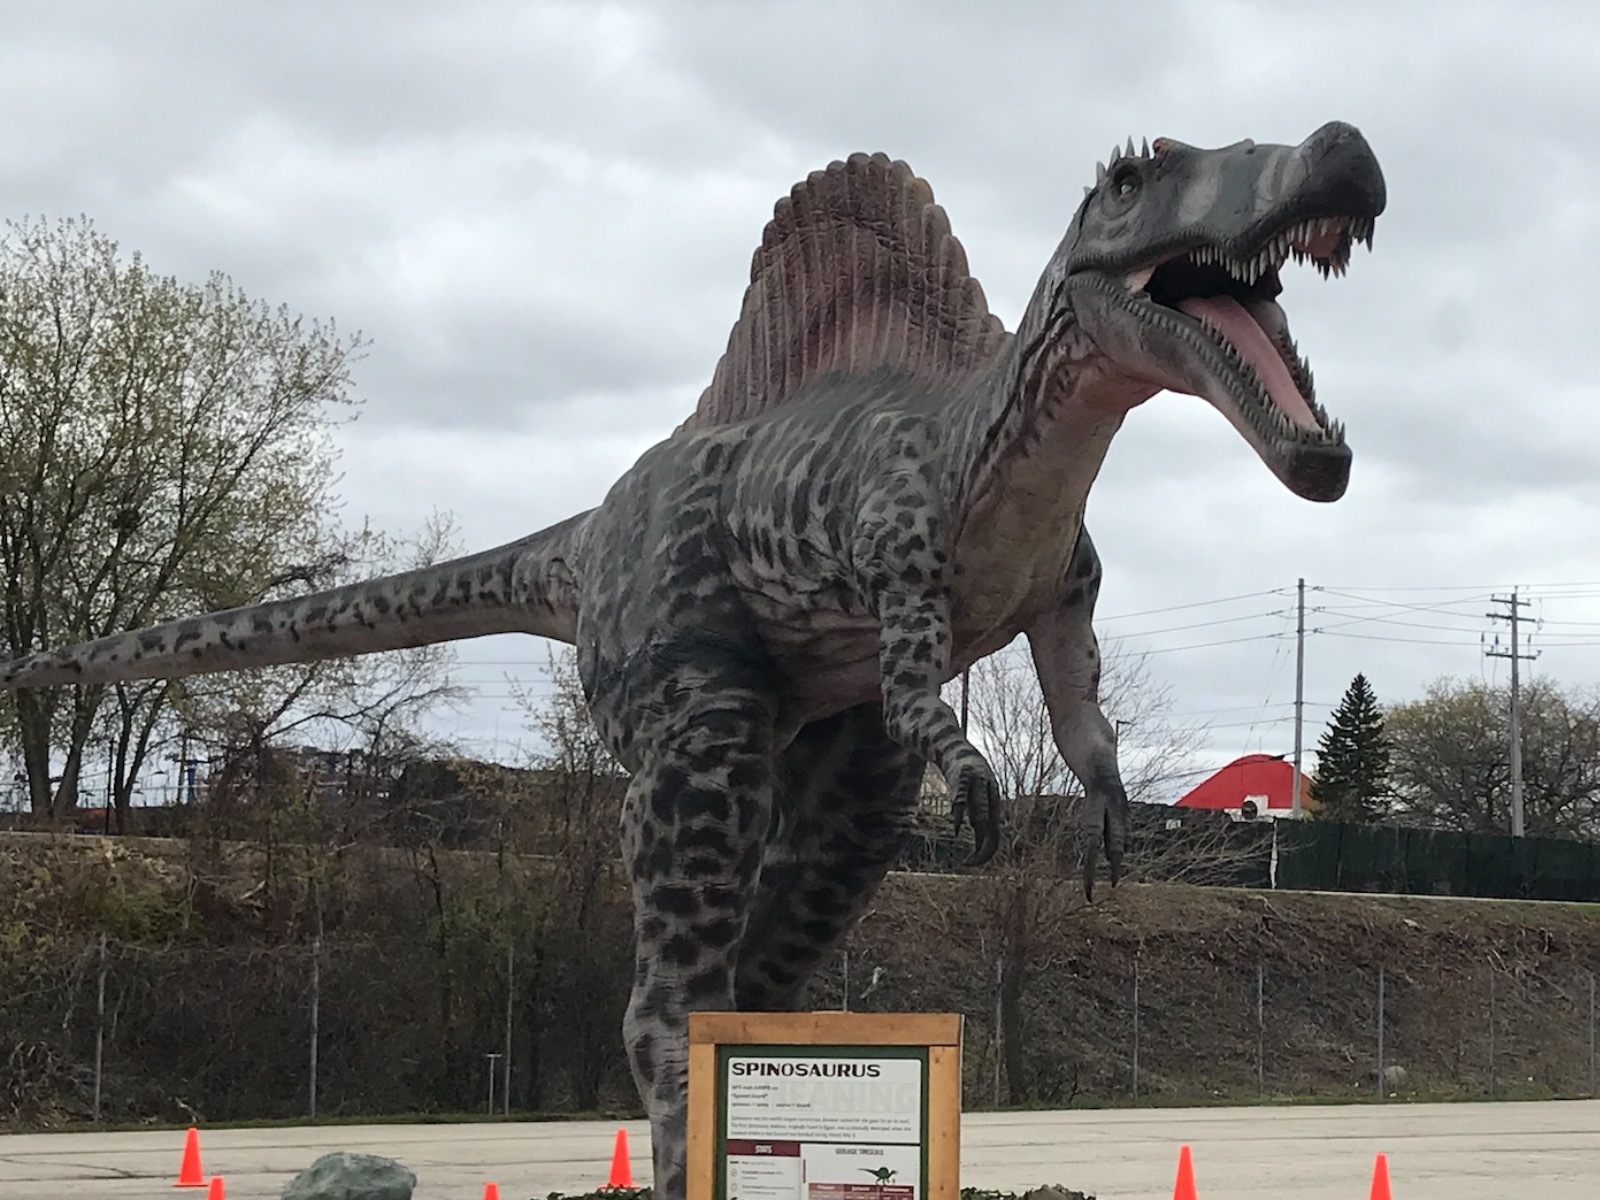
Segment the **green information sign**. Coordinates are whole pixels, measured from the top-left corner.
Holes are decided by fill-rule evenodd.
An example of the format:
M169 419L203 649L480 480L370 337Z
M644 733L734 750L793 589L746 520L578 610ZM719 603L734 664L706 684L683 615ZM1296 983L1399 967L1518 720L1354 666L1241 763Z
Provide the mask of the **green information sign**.
M689 1143L689 1200L957 1200L959 1189L960 1016L939 1014L790 1013L786 1014L696 1013L690 1018Z
M718 1099L714 1200L924 1200L928 1165L928 1055L926 1047L748 1045L717 1047Z

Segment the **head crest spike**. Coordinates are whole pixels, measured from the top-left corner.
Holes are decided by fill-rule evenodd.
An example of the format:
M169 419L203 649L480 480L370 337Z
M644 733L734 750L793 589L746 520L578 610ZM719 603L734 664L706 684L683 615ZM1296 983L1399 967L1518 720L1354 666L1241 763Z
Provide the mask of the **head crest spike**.
M1095 185L1097 186L1104 181L1107 173L1107 169L1105 163L1096 163L1096 174Z
M1150 157L1150 146L1147 138L1141 140L1141 157L1148 158Z
M1125 156L1132 157L1136 154L1133 141L1130 134L1126 141L1125 152Z
M1107 160L1108 164L1113 164L1121 159L1122 153L1120 147L1114 144Z

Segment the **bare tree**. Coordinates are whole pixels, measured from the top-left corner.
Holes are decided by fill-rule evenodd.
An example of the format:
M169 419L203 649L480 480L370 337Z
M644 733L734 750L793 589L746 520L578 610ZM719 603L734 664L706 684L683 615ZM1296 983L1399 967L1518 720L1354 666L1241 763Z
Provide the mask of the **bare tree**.
M84 221L8 223L0 241L0 642L6 657L105 635L191 612L255 601L296 575L315 575L331 549L332 424L351 406L349 369L361 341L247 298L220 274L197 286L158 276ZM16 691L5 698L9 740L20 750L34 811L55 813L75 803L87 751L97 736L105 740L124 782L138 774L164 711L184 685L157 681L111 689L103 685Z
M519 689L517 699L543 744L529 756L541 784L524 802L534 809L521 817L535 824L537 843L551 855L551 879L545 902L533 916L534 954L542 970L535 976L536 1012L543 1013L542 1027L562 1030L558 1042L546 1043L542 1057L564 1075L578 1109L594 1109L605 1089L607 1072L616 1065L616 1037L631 982L631 931L626 910L614 902L621 889L618 827L627 778L592 723L571 648L563 648L549 658L550 693L541 699Z
M1031 979L1052 965L1046 948L1064 944L1061 932L1084 902L1071 877L1086 844L1078 820L1082 791L1055 746L1050 718L1031 662L1016 644L978 663L971 669L968 702L970 735L986 753L1005 799L1007 839L1000 857L973 880L975 899L986 915L976 926L988 943L974 948L980 960L997 964L998 1024L993 1043L1003 1062L1006 1092L1011 1104L1063 1097L1039 1095L1041 1087L1057 1088L1064 1073L1060 1064L1033 1062L1027 1054ZM1103 655L1101 704L1120 735L1125 785L1132 801L1164 797L1198 745L1201 730L1172 720L1170 692L1154 678L1146 656L1125 654L1112 644ZM1135 865L1139 854L1134 846L1129 858Z
M1015 798L1035 796L1077 797L1082 792L1056 748L1051 724L1033 664L1015 643L972 667L968 699L971 736L987 753L1004 797ZM1175 797L1174 782L1190 776L1189 768L1202 742L1205 727L1176 721L1171 689L1154 676L1148 655L1126 652L1114 641L1103 649L1100 704L1118 736L1119 763L1130 802L1155 803ZM948 685L953 703L960 681Z
M1474 832L1510 832L1510 743L1508 690L1473 680L1440 679L1418 700L1392 706L1385 720L1391 747L1391 782L1399 815L1419 823ZM1563 690L1552 680L1535 678L1523 688L1521 726L1527 833L1536 837L1600 837L1600 696L1580 689Z

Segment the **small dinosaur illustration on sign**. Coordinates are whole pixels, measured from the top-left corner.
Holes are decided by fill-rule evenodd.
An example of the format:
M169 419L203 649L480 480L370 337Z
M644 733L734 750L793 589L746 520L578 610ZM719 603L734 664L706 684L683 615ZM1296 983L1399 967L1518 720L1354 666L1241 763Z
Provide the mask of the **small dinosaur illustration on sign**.
M881 1184L893 1181L896 1177L897 1171L884 1167L877 1168L857 1168L873 1177L876 1182Z

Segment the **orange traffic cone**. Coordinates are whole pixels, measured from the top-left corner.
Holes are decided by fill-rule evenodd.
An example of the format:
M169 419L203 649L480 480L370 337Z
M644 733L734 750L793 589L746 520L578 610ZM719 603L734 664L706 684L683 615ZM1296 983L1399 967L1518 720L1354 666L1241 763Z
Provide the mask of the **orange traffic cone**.
M483 1195L482 1200L500 1200L500 1193L497 1183L492 1181L486 1183Z
M633 1188L633 1184L626 1132L625 1128L619 1128L616 1135L612 1163L606 1188Z
M187 1129L179 1176L172 1186L182 1188L197 1188L207 1186L201 1167L197 1128L192 1126Z
M206 1200L225 1200L225 1185L223 1176L211 1176Z
M1181 1147L1178 1168L1173 1196L1173 1200L1197 1200L1190 1147L1186 1144Z
M1369 1200L1392 1200L1386 1154L1379 1152L1376 1157Z

